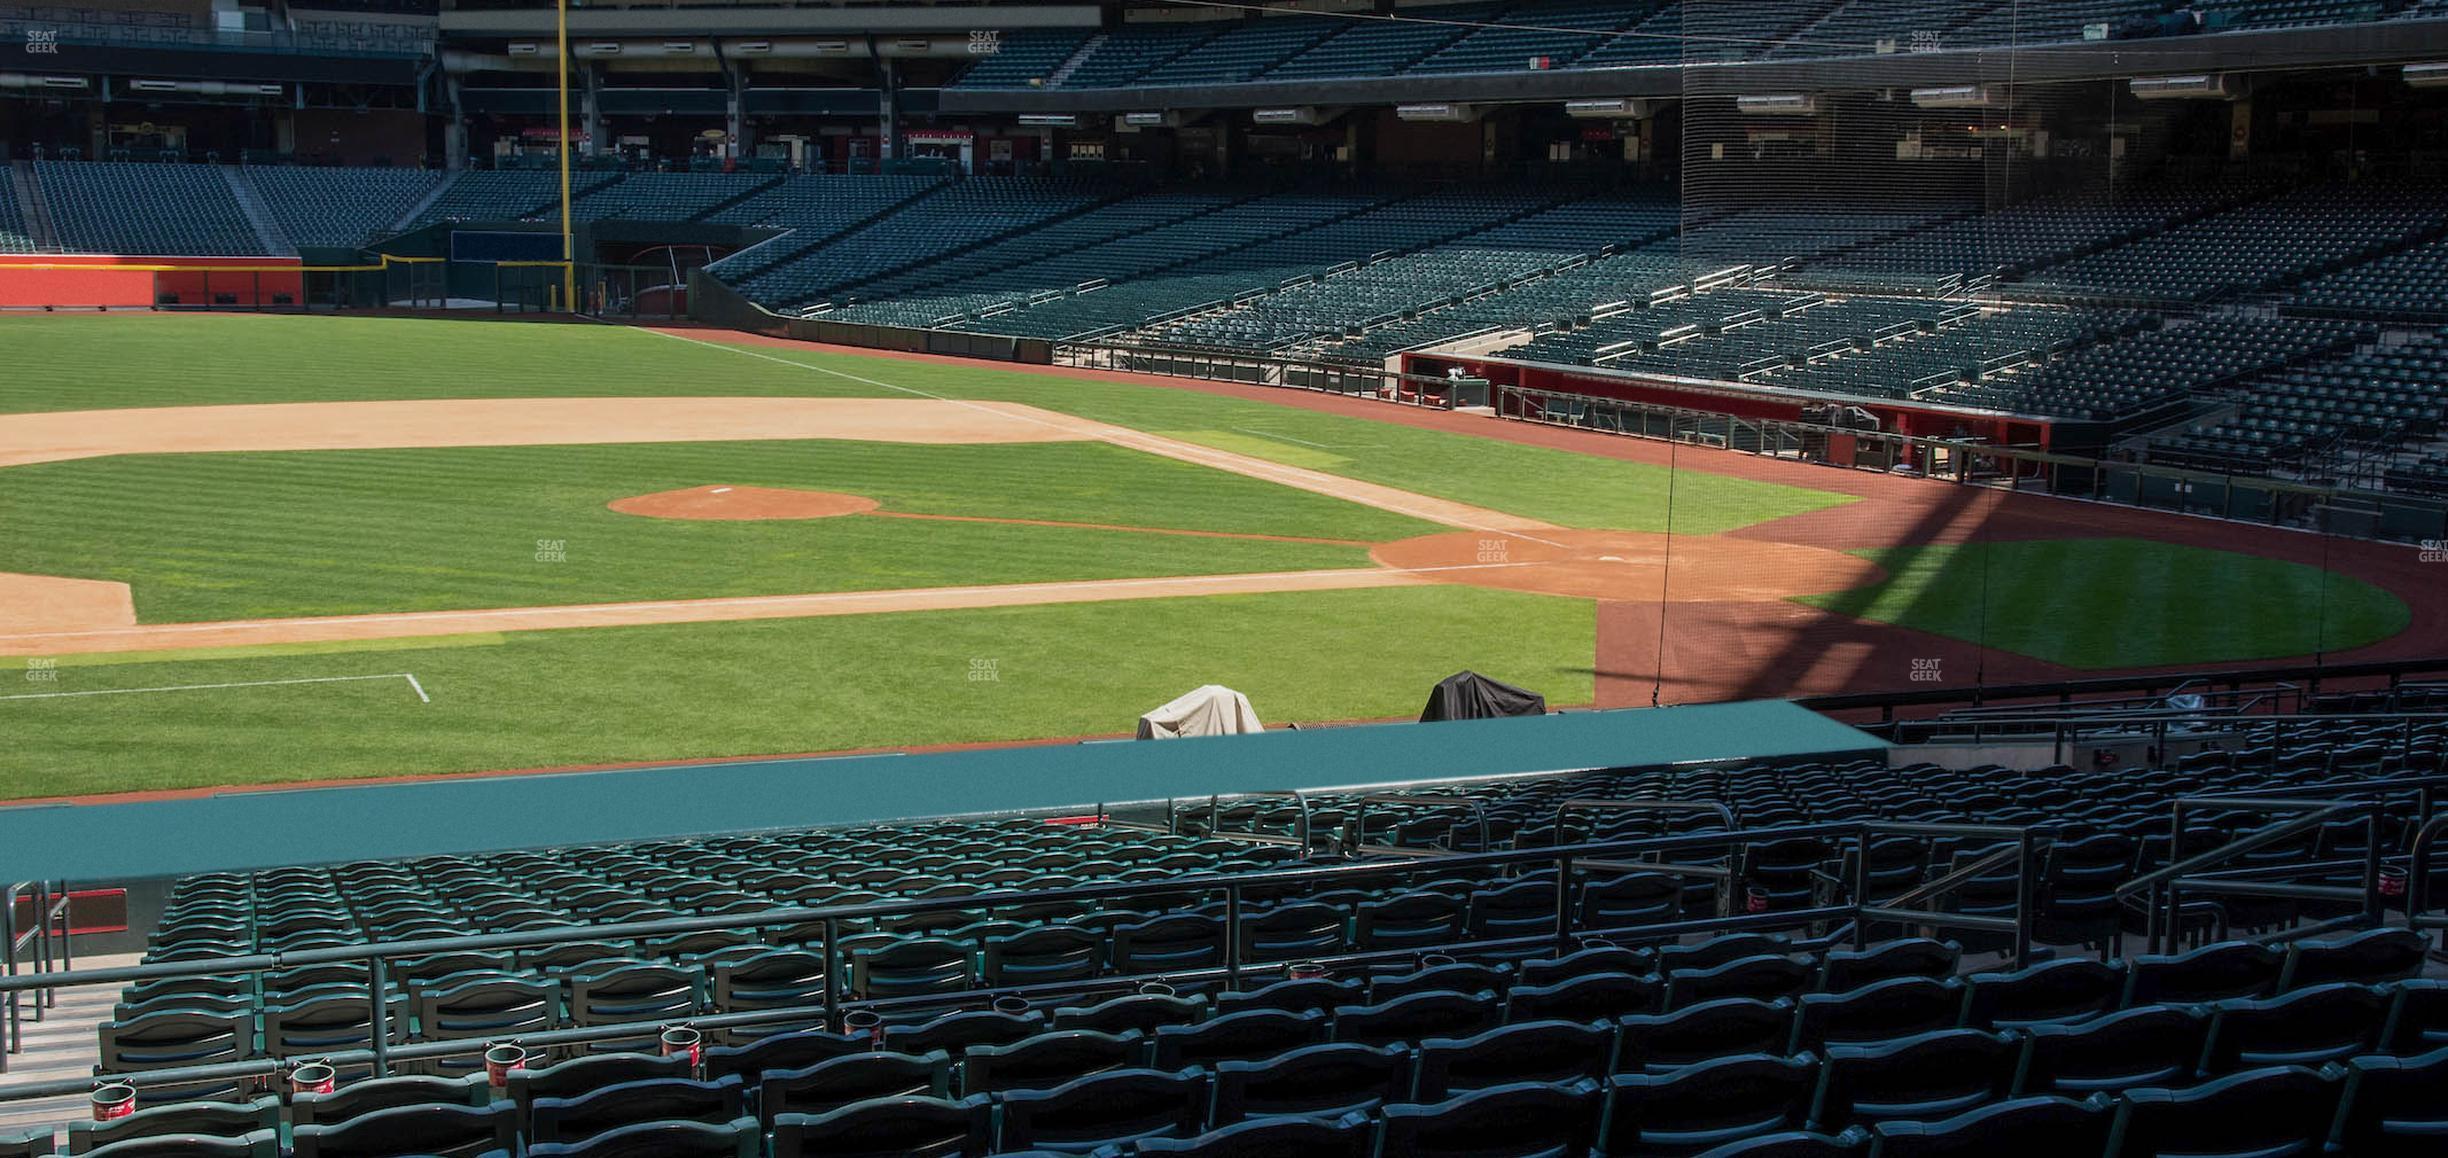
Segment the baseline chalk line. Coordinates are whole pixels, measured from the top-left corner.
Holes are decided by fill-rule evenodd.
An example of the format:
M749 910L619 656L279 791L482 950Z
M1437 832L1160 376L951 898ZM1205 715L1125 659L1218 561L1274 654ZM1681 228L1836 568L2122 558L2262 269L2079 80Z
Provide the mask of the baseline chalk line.
M61 698L274 686L402 679L406 681L422 703L430 704L430 697L414 675L405 672L337 677L319 677L151 687L12 694L0 695L0 701Z

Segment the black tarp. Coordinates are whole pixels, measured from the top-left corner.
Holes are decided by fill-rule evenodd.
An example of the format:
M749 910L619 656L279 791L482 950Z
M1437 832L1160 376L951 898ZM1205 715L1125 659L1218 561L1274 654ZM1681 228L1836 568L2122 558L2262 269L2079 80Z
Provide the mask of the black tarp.
M1421 722L1545 714L1546 704L1542 695L1465 670L1447 678L1435 686L1420 717Z

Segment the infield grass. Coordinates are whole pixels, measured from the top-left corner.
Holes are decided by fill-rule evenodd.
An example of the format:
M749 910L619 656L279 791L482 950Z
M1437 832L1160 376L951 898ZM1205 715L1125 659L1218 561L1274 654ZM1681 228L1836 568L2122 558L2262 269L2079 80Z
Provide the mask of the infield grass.
M880 500L886 510L1374 542L1436 532L1444 527L1345 501L1095 442L948 446L835 441L800 441L162 455L77 460L0 470L0 570L130 582L143 623L1366 567L1365 547L1006 524L854 516L812 520L698 521L645 518L606 509L613 499L718 483L843 491Z
M1666 527L1669 471L1657 467L1188 391L990 368L780 348L737 346L625 327L426 319L261 315L0 316L0 342L13 372L0 377L0 412L275 402L492 397L727 396L937 397L1013 401L1568 526L1657 531ZM1711 533L1852 501L1849 496L1686 470L1673 482L1674 526L1681 533Z

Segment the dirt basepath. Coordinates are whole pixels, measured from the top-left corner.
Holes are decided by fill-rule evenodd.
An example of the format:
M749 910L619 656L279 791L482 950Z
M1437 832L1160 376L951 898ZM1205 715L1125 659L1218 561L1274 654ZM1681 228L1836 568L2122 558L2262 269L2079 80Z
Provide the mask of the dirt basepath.
M938 444L979 444L1078 441L1094 436L1036 418L1045 413L1021 404L948 402L928 399L675 397L496 399L343 402L147 408L0 415L0 467L112 455L135 454L820 439Z
M0 634L0 656L31 656L352 641L477 633L812 617L1277 592L1339 590L1412 586L1429 581L1401 571L1371 568L1205 576L1167 577L687 600L146 625Z
M129 627L137 623L131 589L127 583L0 572L0 633L57 630L63 627Z

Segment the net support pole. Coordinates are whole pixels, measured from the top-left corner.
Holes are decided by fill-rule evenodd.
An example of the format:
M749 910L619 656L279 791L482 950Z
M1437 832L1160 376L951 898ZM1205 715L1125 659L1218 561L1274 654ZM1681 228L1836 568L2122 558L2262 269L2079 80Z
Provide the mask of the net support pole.
M556 0L556 27L558 58L558 108L560 205L562 253L562 303L568 310L576 311L576 289L572 224L571 187L572 143L570 135L569 99L569 73L571 65L567 26L568 0Z

